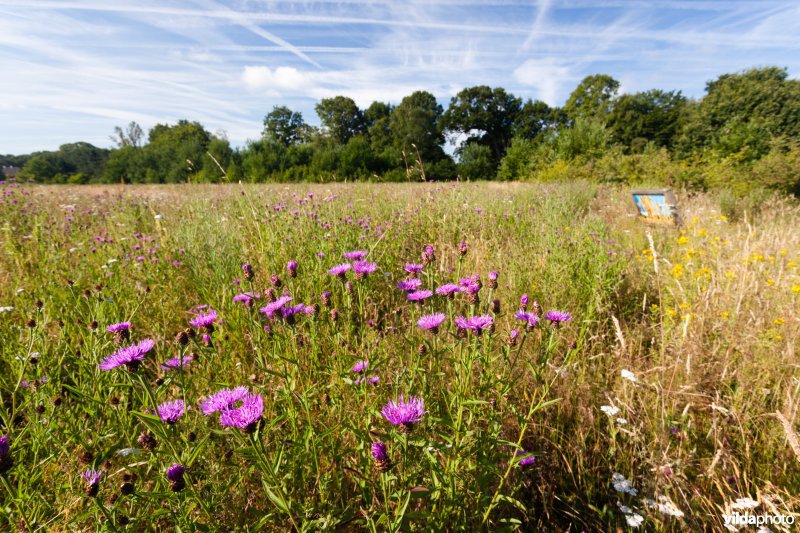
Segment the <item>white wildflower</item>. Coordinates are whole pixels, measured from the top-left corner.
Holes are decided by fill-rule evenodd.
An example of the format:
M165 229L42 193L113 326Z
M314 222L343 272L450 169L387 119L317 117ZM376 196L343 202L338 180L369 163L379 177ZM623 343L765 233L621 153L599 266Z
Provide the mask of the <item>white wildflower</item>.
M619 417L617 418L616 419L617 423L621 425L626 425L628 422L625 418Z
M635 383L638 381L636 375L632 372L626 369L621 370L621 377Z
M640 514L636 513L626 514L626 522L630 527L637 528L644 522L644 518Z
M159 220L163 219L163 215L159 214L155 215L155 220Z
M753 500L748 497L743 498L738 498L735 502L731 504L731 509L738 510L752 509L756 508L760 505L758 501Z
M0 307L0 313L4 313L13 311L15 307L9 306L5 307Z
M620 409L618 407L611 405L604 405L600 407L601 411L610 417L612 417L619 413Z
M615 490L619 492L623 492L635 496L638 494L638 490L632 486L632 482L628 480L621 474L616 472L612 474L612 483Z
M684 516L684 514L668 497L664 495L660 495L658 498L659 501L656 506L657 510L662 514L674 517L680 518Z

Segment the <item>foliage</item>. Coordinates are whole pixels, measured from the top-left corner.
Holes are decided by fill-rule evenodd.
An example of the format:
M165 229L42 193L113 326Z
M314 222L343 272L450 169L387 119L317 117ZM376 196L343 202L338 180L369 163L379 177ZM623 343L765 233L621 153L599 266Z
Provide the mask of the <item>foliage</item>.
M295 112L285 106L274 106L272 111L264 117L264 125L263 136L272 138L286 146L297 144L302 140L303 133L306 125L300 112Z
M339 145L345 145L350 138L365 131L365 123L363 113L351 98L343 96L338 96L331 98L324 98L314 107L322 123L333 142Z
M569 96L563 108L570 121L575 121L579 119L590 119L605 120L611 111L620 86L619 82L607 74L597 74L585 77Z

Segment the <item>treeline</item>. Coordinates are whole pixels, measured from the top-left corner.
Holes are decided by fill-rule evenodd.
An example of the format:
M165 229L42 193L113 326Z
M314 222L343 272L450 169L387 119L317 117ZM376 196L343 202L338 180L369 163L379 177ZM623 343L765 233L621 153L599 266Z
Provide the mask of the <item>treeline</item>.
M352 99L342 95L321 100L315 107L321 126L308 125L301 113L278 105L264 117L262 137L234 150L224 136L211 134L200 123L183 120L174 125L157 124L146 135L136 123L116 129L112 138L116 147L108 151L85 143L64 144L57 152L41 152L23 156L0 156L3 165L23 165L22 176L41 182L101 182L154 183L242 181L434 180L455 179L569 179L577 177L624 182L646 181L701 188L725 184L737 188L768 187L800 195L800 80L789 79L786 69L767 67L722 76L706 84L706 94L699 100L686 99L679 91L652 90L631 94L619 94L619 82L608 75L587 76L572 92L563 107L551 107L542 101L523 100L500 87L479 86L462 89L444 110L432 94L420 90L404 98L398 105L376 102L361 110ZM446 139L456 144L455 159L444 151Z

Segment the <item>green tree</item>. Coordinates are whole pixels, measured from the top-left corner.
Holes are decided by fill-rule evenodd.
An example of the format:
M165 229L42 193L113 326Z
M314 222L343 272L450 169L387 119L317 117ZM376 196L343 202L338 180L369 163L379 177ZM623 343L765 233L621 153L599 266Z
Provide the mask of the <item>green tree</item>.
M557 126L559 117L559 110L556 108L552 108L547 104L540 100L533 101L528 99L521 108L513 125L513 131L514 137L519 137L525 139L533 139L546 130Z
M154 177L159 182L173 183L190 181L191 176L200 172L204 163L205 155L211 140L211 134L198 122L190 122L186 120L180 120L175 126L158 124L149 131L149 143L145 148L147 157L150 162Z
M464 146L459 155L459 162L457 166L459 175L464 179L472 180L479 179L490 179L494 177L496 165L494 159L494 155L489 146L473 143Z
M782 136L797 139L800 135L800 81L788 79L787 70L776 67L767 67L734 74L725 74L707 84L706 89L707 94L694 106L680 138L679 151L683 156L702 148L712 148L722 156L739 154L746 159L755 159L769 152L772 138Z
M595 118L605 120L613 107L613 103L619 89L619 82L607 74L596 74L585 77L570 95L563 109L572 122L578 119Z
M273 138L287 147L302 141L304 130L306 125L300 112L295 112L285 106L274 106L272 111L265 116L263 123L264 125L263 136Z
M648 142L660 147L671 147L679 130L686 106L687 99L678 91L665 92L656 88L650 91L621 95L614 104L613 110L608 114L608 125L611 129L614 140L623 145L630 151L640 152Z
M89 143L83 142L77 142L60 146L57 154L63 161L66 167L70 169L70 173L83 175L83 179L87 181L96 181L103 176L109 154L108 150L96 147Z
M499 162L510 144L522 107L522 101L501 87L476 86L464 89L451 99L450 105L443 117L443 123L446 130L453 135L466 136L465 144L477 143L490 148L495 165Z
M342 145L346 144L350 138L365 131L365 123L363 113L351 98L343 96L335 96L337 97L323 99L314 107L323 125L328 131L332 140L337 144Z
M140 125L134 121L131 121L123 131L123 127L116 126L114 130L114 134L109 137L116 144L118 148L129 147L141 147L144 134Z
M440 125L443 109L431 93L424 91L416 91L403 99L399 105L391 112L390 121L390 129L396 148L402 152L408 160L415 160L417 153L424 163L431 163L447 157L442 148L444 138Z

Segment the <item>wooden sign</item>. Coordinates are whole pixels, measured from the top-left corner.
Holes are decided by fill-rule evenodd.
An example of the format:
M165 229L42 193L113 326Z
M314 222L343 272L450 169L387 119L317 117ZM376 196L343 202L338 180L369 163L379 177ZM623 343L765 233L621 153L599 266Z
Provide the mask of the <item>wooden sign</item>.
M663 224L680 224L680 219L677 207L677 201L673 193L670 189L644 189L632 191L633 198L638 211L641 217L648 223Z

